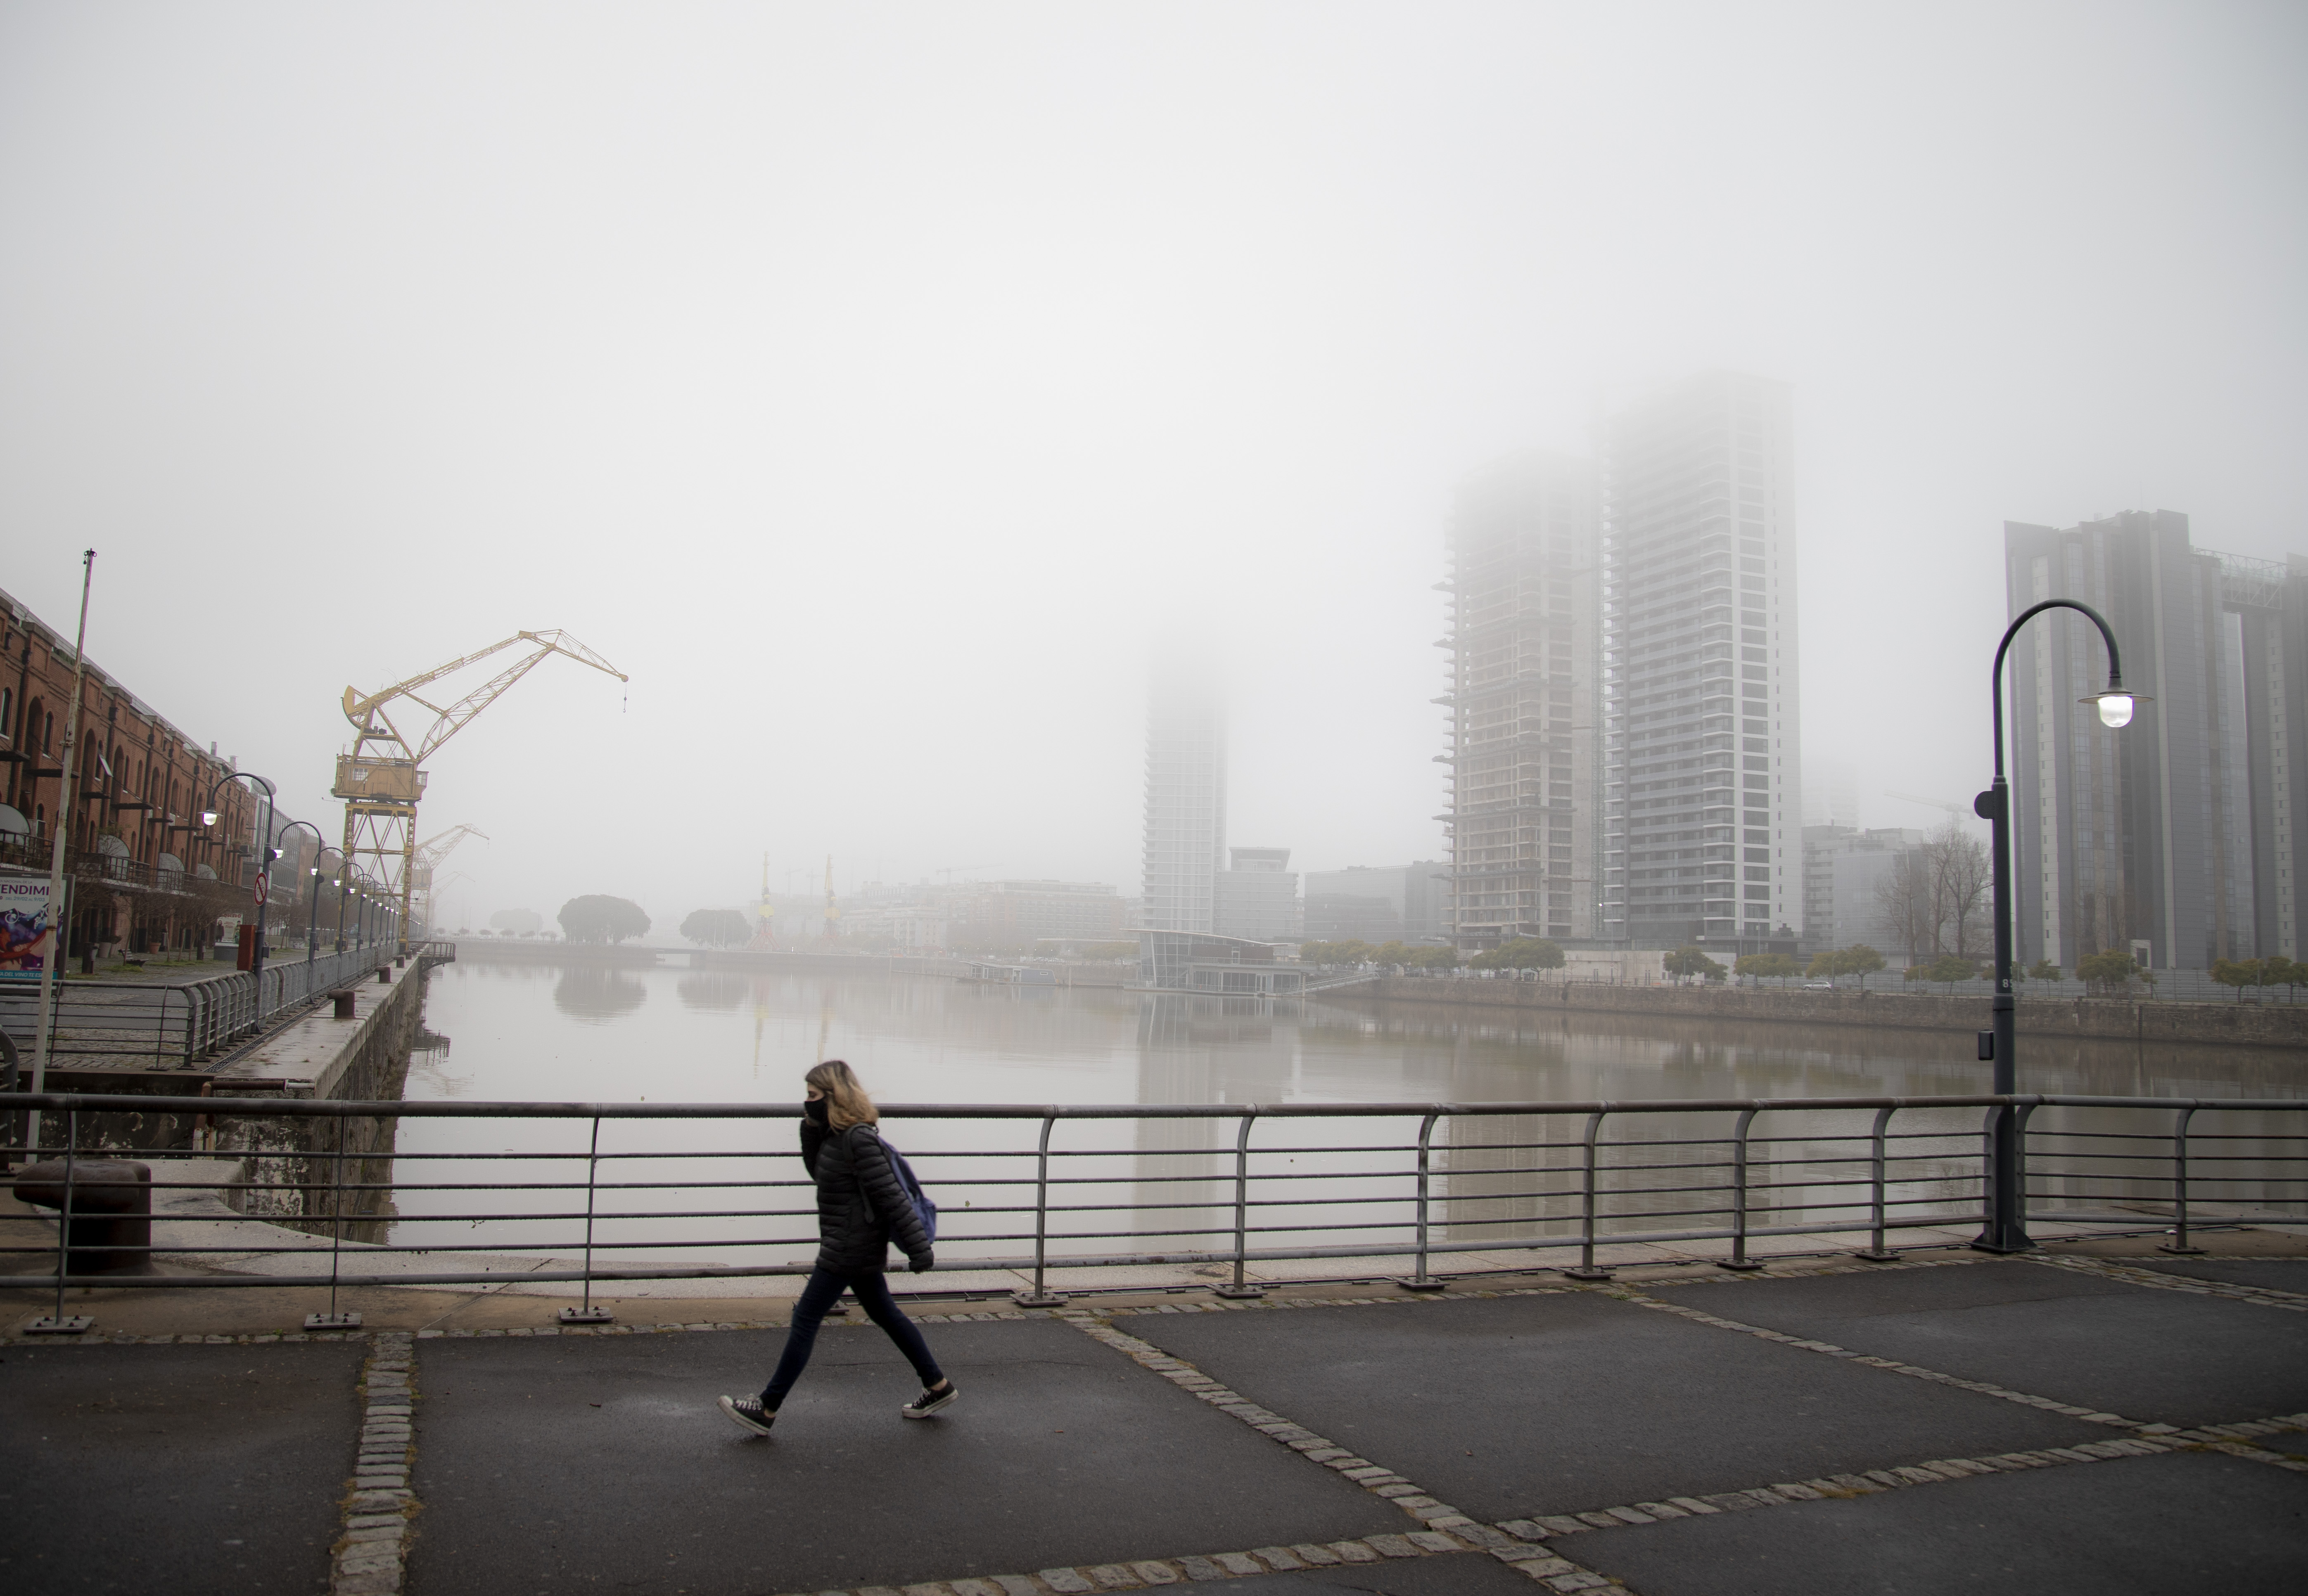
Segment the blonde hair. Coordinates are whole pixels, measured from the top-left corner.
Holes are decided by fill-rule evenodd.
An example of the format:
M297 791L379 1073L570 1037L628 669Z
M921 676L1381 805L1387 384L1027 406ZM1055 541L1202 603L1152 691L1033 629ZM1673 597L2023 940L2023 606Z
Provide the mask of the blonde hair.
M857 1124L878 1124L878 1111L852 1069L841 1060L831 1060L820 1063L805 1075L805 1085L819 1091L828 1102L828 1122L834 1130L845 1130Z

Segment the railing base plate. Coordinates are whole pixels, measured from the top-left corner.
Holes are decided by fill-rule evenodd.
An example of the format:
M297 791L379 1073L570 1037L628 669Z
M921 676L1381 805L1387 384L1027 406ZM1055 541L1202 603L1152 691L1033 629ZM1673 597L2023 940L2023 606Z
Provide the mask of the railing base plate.
M86 1333L92 1328L93 1321L90 1316L42 1316L27 1322L22 1327L22 1333L30 1334L79 1334Z
M1583 1282L1595 1283L1611 1282L1615 1277L1615 1273L1611 1269L1598 1267L1575 1267L1560 1270L1564 1278Z
M363 1326L362 1316L357 1311L332 1314L314 1313L307 1315L303 1322L306 1331L320 1331L357 1329Z
M1400 1277L1393 1280L1392 1283L1404 1290L1421 1293L1440 1291L1446 1289L1448 1283L1444 1280L1422 1277Z
M1223 1298L1240 1300L1261 1299L1266 1294L1267 1288L1246 1283L1225 1283L1215 1285L1211 1288L1214 1293Z
M1054 1307L1064 1304L1069 1300L1065 1294L1048 1291L1037 1291L1021 1290L1011 1292L1011 1299L1017 1306L1031 1308Z
M1887 1249L1871 1248L1855 1252L1852 1256L1861 1260L1874 1263L1887 1263L1899 1261L1902 1255Z
M2206 1248L2192 1245L2165 1243L2158 1245L2157 1251L2166 1254L2186 1256L2205 1254Z
M1763 1261L1745 1258L1716 1260L1716 1267L1736 1272L1747 1272L1759 1271L1766 1266Z
M557 1318L561 1324L609 1324L615 1321L614 1312L605 1308L594 1307L590 1308L564 1308L558 1310Z

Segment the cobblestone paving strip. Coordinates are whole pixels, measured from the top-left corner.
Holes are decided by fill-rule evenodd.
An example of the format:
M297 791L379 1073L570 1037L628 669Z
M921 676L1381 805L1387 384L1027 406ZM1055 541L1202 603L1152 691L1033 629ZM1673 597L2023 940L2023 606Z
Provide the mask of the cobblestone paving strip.
M2308 1312L2308 1294L2288 1292L2275 1288L2253 1286L2170 1274L2143 1265L2088 1257L2029 1255L2025 1261L2071 1270L2139 1286L2240 1301L2298 1312Z
M900 1588L869 1586L853 1591L797 1592L792 1596L1085 1596L1110 1591L1136 1590L1409 1558L1486 1552L1525 1574L1544 1589L1565 1593L1591 1591L1632 1595L1625 1585L1563 1558L1545 1542L1545 1532L1535 1544L1481 1525L1450 1531L1416 1531L1331 1542L1268 1546L1244 1551L1040 1570L1032 1575L996 1575L909 1584Z
M1375 1560L1351 1549L1386 1557L1406 1557L1475 1550L1487 1550L1555 1592L1626 1588L1529 1542L1545 1536L1517 1539L1473 1520L1401 1476L1244 1397L1185 1360L1113 1326L1106 1317L1085 1309L1060 1309L1055 1316L1313 1463L1320 1463L1397 1506L1424 1527L1400 1535L1374 1535L1357 1542L1339 1542L1327 1549L1347 1562ZM1177 1561L1188 1579L1203 1580L1278 1571L1270 1554L1285 1549L1263 1549L1256 1552ZM1089 1571L1095 1583L1049 1586L1063 1593L1121 1587L1098 1570ZM1321 1549L1287 1548L1301 1566L1321 1564ZM905 1596L938 1596L909 1587ZM956 1586L955 1596L979 1596ZM1166 1565L1141 1564L1132 1566L1144 1570ZM1140 1583L1170 1583L1150 1577ZM1541 1294L1536 1291L1496 1294Z
M2308 1412L2275 1419L2182 1431L2161 1426L2164 1433L1984 1457L1936 1459L1919 1463L1781 1483L1699 1497L1680 1497L1566 1514L1500 1522L1497 1529L1525 1539L1564 1535L1831 1497L1851 1497L1978 1476L2182 1451L2222 1451L2308 1473L2308 1462L2253 1446L2239 1437L2308 1431Z
M343 1503L343 1533L334 1547L331 1584L332 1596L397 1596L401 1590L410 1521L420 1506L408 1485L413 1460L413 1335L408 1332L379 1332L363 1371L364 1415L355 1472Z
M1975 1381L1896 1360L1861 1353L1828 1343L1783 1333L1710 1314L1677 1303L1664 1301L1631 1289L1614 1293L1628 1302L1714 1327L1736 1332L1794 1348L1850 1360L1855 1363L1990 1396L2082 1420L2154 1434L2163 1428L2114 1414L2006 1388L1988 1382Z

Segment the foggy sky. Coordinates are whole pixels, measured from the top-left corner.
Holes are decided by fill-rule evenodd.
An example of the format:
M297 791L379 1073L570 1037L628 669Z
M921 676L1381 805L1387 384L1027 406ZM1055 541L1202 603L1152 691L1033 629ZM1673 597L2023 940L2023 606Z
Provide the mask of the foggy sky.
M1962 799L1987 778L1985 668L2002 617L2000 527L2164 506L2189 512L2199 545L2271 557L2308 549L2299 485L2308 270L2308 13L2295 4L1790 5L0 5L0 583L68 631L83 545L99 549L90 654L192 734L280 782L284 811L339 829L327 789L347 684L373 689L522 629L566 628L633 677L633 686L550 660L437 755L420 831L478 825L441 905L449 922L607 890L672 922L832 856L840 885L936 871L1137 880L1148 639L1176 625L1208 634L1233 679L1230 841L1291 846L1299 870L1442 856L1442 527L1457 482L1507 451L1587 446L1592 415L1705 366L1750 369L1794 384L1805 755L1856 762L1868 824L1933 824L1883 788Z

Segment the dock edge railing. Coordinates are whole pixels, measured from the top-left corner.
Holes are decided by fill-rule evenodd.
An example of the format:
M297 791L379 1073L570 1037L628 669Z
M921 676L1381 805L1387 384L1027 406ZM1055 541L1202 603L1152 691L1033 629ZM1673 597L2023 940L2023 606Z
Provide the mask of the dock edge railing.
M2001 1110L2018 1110L2027 1176L2022 1206L2066 1224L2170 1232L2166 1251L2192 1252L2192 1228L2308 1220L2308 1098L2224 1099L2024 1094L1528 1102L1150 1105L890 1104L885 1122L1009 1121L1031 1129L1000 1145L909 1151L944 1213L942 1268L1030 1275L1021 1303L1058 1303L1050 1271L1151 1265L1231 1266L1219 1292L1253 1297L1281 1282L1252 1280L1247 1265L1287 1260L1409 1259L1405 1289L1440 1290L1436 1255L1578 1249L1577 1264L1528 1263L1584 1281L1611 1278L1598 1248L1639 1242L1728 1242L1719 1267L1751 1271L1755 1238L1866 1236L1856 1257L1890 1260L1897 1231L1982 1224L1987 1130ZM0 1276L0 1284L55 1291L61 1326L65 1288L352 1287L584 1283L588 1318L593 1283L805 1274L810 1264L597 1264L596 1254L814 1246L814 1194L794 1154L670 1147L602 1151L604 1121L796 1120L800 1104L363 1102L52 1093L8 1094L0 1107L33 1111L61 1139L23 1148L21 1113L6 1114L13 1158L59 1162L63 1198L53 1246L0 1246L0 1254L52 1254L53 1273ZM277 1138L307 1120L306 1140L231 1150L267 1179L151 1182L298 1205L267 1212L186 1216L314 1226L305 1245L133 1246L73 1240L73 1167L82 1159L215 1157L210 1148L115 1151L103 1146L104 1116L123 1114L273 1123ZM573 1120L590 1128L577 1150L346 1153L348 1121L432 1119ZM1053 1147L1054 1132L1069 1121L1235 1121L1234 1135L1199 1147ZM72 1268L73 1256L131 1254L195 1263L202 1254L317 1256L325 1234L329 1267L290 1274L130 1274ZM347 1243L348 1224L557 1223L571 1227L565 1240ZM1253 1144L1254 1129L1294 1120L1415 1120L1413 1140L1339 1145ZM605 1180L604 1167L649 1159L795 1161L789 1178ZM567 1193L552 1212L382 1214L393 1193ZM363 1180L360 1164L567 1164L571 1178L489 1182ZM790 1222L769 1235L602 1240L601 1223L693 1221ZM361 1259L581 1254L577 1266L501 1271L361 1269ZM602 1212L600 1196L669 1190L751 1193L745 1207ZM1529 1137L1435 1144L1437 1124L1469 1119L1533 1121ZM1139 1172L1065 1174L1068 1160L1141 1160ZM1383 1167L1333 1170L1274 1163L1277 1159L1391 1159ZM1186 1200L1099 1201L1120 1185ZM1148 1159L1201 1160L1185 1174L1143 1172ZM1729 1115L1716 1135L1665 1116ZM1866 1116L1866 1129L1804 1123L1826 1115ZM1507 1156L1437 1170L1437 1154ZM1896 1117L1930 1113L1940 1124L1900 1130ZM971 1175L979 1160L1008 1160L1008 1171ZM2075 1112L2036 1129L2028 1122L2047 1110ZM1111 1216L1123 1229L1081 1228L1093 1216Z

